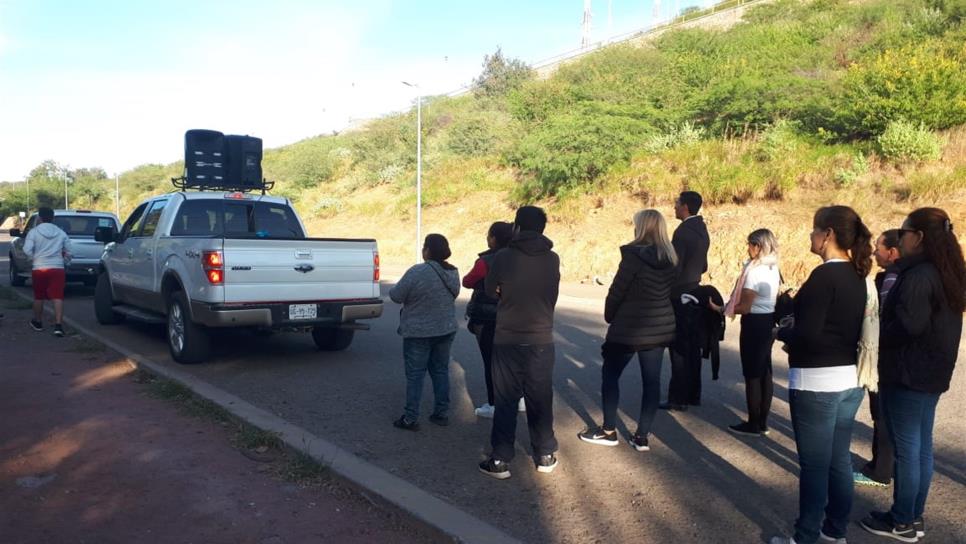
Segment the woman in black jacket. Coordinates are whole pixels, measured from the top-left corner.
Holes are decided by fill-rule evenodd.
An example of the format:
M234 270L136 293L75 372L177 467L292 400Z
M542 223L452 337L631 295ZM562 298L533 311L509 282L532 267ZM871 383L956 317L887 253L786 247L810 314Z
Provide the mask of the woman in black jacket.
M484 281L495 254L508 245L513 236L513 227L511 223L498 221L492 224L487 233L487 250L479 254L474 266L462 279L462 287L474 290L466 308L466 315L469 320L467 327L477 340L483 362L487 397L487 402L474 410L475 414L481 417L492 418L494 414L494 395L491 368L498 300L486 296Z
M649 450L648 436L659 401L661 369L665 348L674 340L675 318L670 301L670 290L677 276L677 256L668 236L665 220L658 210L649 209L637 212L634 217L635 241L621 247L621 262L605 301L605 321L610 324L602 349L603 358L602 383L603 425L585 430L578 435L581 440L593 444L613 446L618 444L616 428L617 410L619 399L619 379L624 369L636 353L642 372L643 391L637 430L628 442L638 451Z
M872 261L871 233L853 209L846 206L826 206L815 212L810 238L811 252L821 257L823 263L814 269L794 298L794 322L778 329L777 338L786 344L789 353L788 398L799 463L799 510L793 538L773 537L770 544L813 544L820 541L845 540L853 497L852 467L849 450L854 418L863 397L863 391L859 386L857 367L858 346L867 300L866 277L870 272Z
M898 277L887 295L881 313L879 355L879 386L882 408L895 452L895 463L893 504L889 512L873 512L859 523L872 533L911 542L925 535L923 515L933 470L932 434L936 408L940 395L949 389L958 353L966 304L966 264L948 215L939 208L920 208L910 214L900 227Z

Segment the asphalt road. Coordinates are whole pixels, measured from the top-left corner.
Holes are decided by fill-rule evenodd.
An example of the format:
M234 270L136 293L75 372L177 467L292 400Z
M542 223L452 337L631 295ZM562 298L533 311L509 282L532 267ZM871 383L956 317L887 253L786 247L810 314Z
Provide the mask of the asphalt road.
M218 387L285 418L398 475L527 542L760 542L777 533L788 534L797 512L797 460L787 405L787 366L784 354L775 349L775 398L769 438L738 438L724 429L744 415L744 395L737 355L737 324L730 324L723 350L721 379L713 383L706 364L703 406L683 414L658 413L649 452L639 453L624 444L610 449L581 443L575 436L589 423L600 420L600 345L605 329L598 301L582 301L564 296L556 318L555 426L560 444L560 466L552 475L537 474L529 460L525 416L520 414L517 457L512 464L513 478L497 482L478 473L475 465L487 453L491 420L475 418L472 408L485 400L482 366L474 339L462 328L454 344L451 367L452 424L444 429L424 421L420 433L395 430L390 422L401 413L405 389L396 304L387 303L383 317L372 322L371 331L358 332L352 346L343 353L317 352L309 335L284 333L266 337L234 331L219 331L213 358L208 363L182 368ZM966 359L963 348L950 392L940 399L935 430L936 470L926 515L929 542L966 542L966 424L960 414L966 412ZM159 327L128 324L104 328L94 318L90 289L70 285L66 305L68 316L151 359L173 366ZM622 381L621 433L633 430L640 399L640 377L635 364L629 366ZM870 509L887 509L892 489L858 488L852 516L856 521ZM871 422L864 402L854 432L852 452L866 459L870 454ZM848 539L854 543L880 541L853 524ZM7 243L0 240L0 270L6 278ZM422 411L428 416L432 395L427 378ZM665 363L663 391L670 373Z

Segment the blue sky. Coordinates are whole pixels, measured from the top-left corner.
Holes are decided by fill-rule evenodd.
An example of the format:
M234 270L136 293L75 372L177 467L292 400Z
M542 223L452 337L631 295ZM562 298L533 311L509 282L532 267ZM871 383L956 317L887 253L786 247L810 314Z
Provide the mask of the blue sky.
M269 148L343 128L354 119L367 118L409 107L416 95L399 81L418 82L424 94L441 94L468 84L479 71L483 57L501 46L505 54L532 63L580 47L584 0L551 0L467 2L370 0L212 1L0 0L0 180L19 180L44 159L52 159L72 167L101 166L112 174L147 162L170 162L181 157L183 132L190 128L207 128L262 137ZM655 0L593 0L593 41L651 26L655 21ZM710 6L710 0L660 0L660 19L690 5Z

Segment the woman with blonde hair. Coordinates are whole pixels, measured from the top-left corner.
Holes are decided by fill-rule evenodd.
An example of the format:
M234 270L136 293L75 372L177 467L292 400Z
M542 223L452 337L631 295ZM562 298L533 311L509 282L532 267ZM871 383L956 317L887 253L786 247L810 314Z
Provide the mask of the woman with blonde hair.
M619 401L619 379L623 371L636 353L642 372L642 397L636 432L628 441L638 451L649 451L648 437L659 402L661 371L665 348L670 345L675 333L675 319L670 300L671 287L677 276L677 256L668 236L665 219L656 209L639 210L634 216L635 240L621 248L621 261L606 298L604 317L609 326L603 346L602 388L603 424L583 431L578 435L581 440L592 444L614 446L619 443L616 430L617 408Z
M728 303L722 307L709 302L711 308L731 318L741 314L741 330L739 340L739 352L745 384L748 421L729 426L729 430L737 434L758 436L768 434L767 420L773 395L772 364L771 352L774 341L773 330L775 308L780 282L778 251L778 243L774 234L768 229L758 229L749 234L747 241L747 260L730 296Z

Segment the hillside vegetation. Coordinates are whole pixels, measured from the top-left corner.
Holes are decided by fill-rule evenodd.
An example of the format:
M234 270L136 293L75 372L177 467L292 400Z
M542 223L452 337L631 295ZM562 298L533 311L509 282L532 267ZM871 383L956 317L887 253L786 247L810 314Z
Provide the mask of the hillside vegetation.
M487 57L474 92L458 97L429 97L423 104L423 176L424 232L439 231L451 238L457 263L464 269L483 245L483 234L491 220L510 218L515 205L534 202L546 206L569 280L611 273L619 259L614 246L630 237L629 215L642 206L661 206L674 226L668 204L683 188L701 191L709 205L706 213L716 238L711 279L730 278L741 254L743 237L755 227L769 226L779 234L791 277L801 279L814 262L798 247L815 206L835 201L855 205L876 231L897 225L905 211L922 204L937 204L954 213L954 223L966 225L966 130L966 0L780 0L750 9L741 23L727 30L690 29L668 32L644 44L614 45L566 64L547 79L537 80L528 66L497 53ZM377 237L386 263L402 265L411 263L415 201L415 109L371 121L361 130L312 138L265 153L265 176L278 182L274 193L292 198L314 233ZM169 178L180 173L182 164L142 166L121 175L123 211L147 195L169 190ZM3 210L14 210L23 197L20 189L6 191ZM92 205L113 209L110 193L87 196ZM49 183L38 174L34 187ZM63 191L50 190L54 202Z

